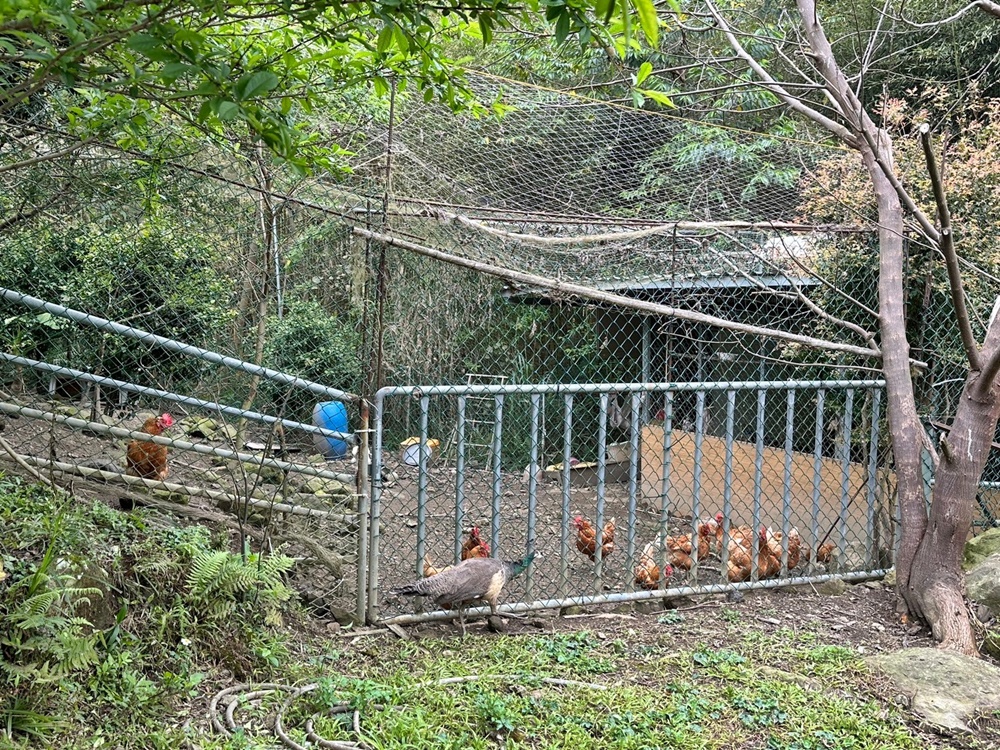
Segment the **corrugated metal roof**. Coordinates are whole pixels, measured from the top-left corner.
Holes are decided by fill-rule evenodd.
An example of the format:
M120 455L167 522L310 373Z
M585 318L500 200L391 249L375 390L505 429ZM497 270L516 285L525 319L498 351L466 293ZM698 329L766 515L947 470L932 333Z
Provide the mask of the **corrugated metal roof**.
M769 288L791 288L795 286L813 286L819 283L815 278L791 276L780 274L748 277L742 276L709 276L678 278L665 277L616 281L597 284L596 288L606 291L628 292L660 290L692 290L715 289L756 288L762 285Z

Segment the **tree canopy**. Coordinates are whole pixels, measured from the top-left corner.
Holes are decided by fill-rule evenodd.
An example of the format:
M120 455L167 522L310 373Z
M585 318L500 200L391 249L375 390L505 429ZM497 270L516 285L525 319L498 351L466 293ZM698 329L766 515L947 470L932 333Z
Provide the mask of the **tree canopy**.
M542 13L560 42L572 34L585 42L599 36L605 44L635 44L637 28L651 44L657 43L659 24L652 0L573 0L557 3L449 0L437 2L322 0L306 3L247 1L222 4L210 0L151 2L136 0L73 3L62 0L0 1L0 114L8 123L41 135L52 129L85 142L92 139L111 140L125 147L145 145L157 120L168 117L212 135L237 126L260 138L276 154L298 167L336 166L339 144L323 126L333 102L369 85L380 96L388 91L390 80L418 89L426 100L438 99L453 108L480 107L464 83L459 62L448 55L448 41L469 35L488 43L496 29ZM607 27L596 20L617 21Z

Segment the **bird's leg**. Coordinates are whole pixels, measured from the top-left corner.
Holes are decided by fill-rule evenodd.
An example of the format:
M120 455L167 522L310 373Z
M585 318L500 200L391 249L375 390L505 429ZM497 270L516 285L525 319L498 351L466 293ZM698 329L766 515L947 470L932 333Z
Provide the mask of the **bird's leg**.
M460 605L458 609L459 613L459 619L462 636L463 640L466 636L466 628L464 618L464 607Z
M524 615L522 615L511 613L502 613L498 611L497 606L497 602L491 601L488 603L490 604L492 616L508 618L513 619L524 619Z

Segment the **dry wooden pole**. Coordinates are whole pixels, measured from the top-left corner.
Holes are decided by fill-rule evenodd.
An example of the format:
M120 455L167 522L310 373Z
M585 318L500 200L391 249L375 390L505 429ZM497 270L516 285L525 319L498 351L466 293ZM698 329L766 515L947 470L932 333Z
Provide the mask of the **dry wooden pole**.
M507 269L457 256L391 236L355 227L353 233L393 246L408 250L438 260L517 283L539 287L568 296L579 297L660 316L672 317L710 325L747 334L759 335L823 350L844 352L868 358L880 356L880 352L874 349L825 340L775 329L740 323L693 311L645 301L584 286L526 273ZM916 362L918 366L926 367L926 363Z

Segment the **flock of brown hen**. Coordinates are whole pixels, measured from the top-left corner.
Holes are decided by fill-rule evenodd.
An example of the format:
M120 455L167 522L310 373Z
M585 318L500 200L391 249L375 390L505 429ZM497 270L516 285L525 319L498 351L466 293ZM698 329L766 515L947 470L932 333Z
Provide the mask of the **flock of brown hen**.
M719 513L713 518L699 522L697 529L697 538L693 541L690 534L664 537L665 562L662 573L663 580L672 576L674 569L689 570L694 566L693 551L697 544L697 560L706 560L711 554L721 559L725 539L723 514ZM128 444L126 455L127 473L134 476L163 481L168 474L167 447L153 442L134 440ZM742 582L751 578L754 566L752 560L755 533L749 525L732 525L729 529L726 559L727 577L730 582ZM591 522L580 515L570 522L577 532L576 544L578 551L594 562L597 558L599 540L601 560L614 553L616 527L614 518L604 525L599 536ZM762 525L756 535L758 548L756 565L757 577L763 579L777 576L782 569L783 533ZM639 556L634 574L635 583L644 589L656 589L661 578L657 545L652 542L646 544ZM490 546L482 537L478 526L473 526L463 541L460 554L461 560L490 557ZM789 531L787 543L787 569L792 570L802 562L809 562L812 550L802 542L799 531L794 527ZM160 435L175 423L170 414L164 413L146 420L141 431L150 435ZM836 548L830 541L817 547L816 562L829 563ZM452 566L437 568L426 557L423 563L423 576L431 577L447 570Z
M729 530L726 559L727 577L730 582L741 582L750 579L754 568L752 557L755 535L758 547L756 569L758 579L773 578L782 571L783 533L762 525L756 535L749 525L732 525ZM705 560L712 554L721 559L725 538L723 513L718 513L715 518L699 522L696 540L692 541L691 534L664 537L665 561L662 579L669 579L675 569L690 570L694 563L694 547L697 546L697 560ZM646 544L638 559L634 574L635 583L643 588L654 589L659 585L661 574L657 545L651 542ZM588 519L578 516L570 522L577 531L576 548L592 561L596 560L598 539L597 530ZM811 550L802 541L798 530L794 527L789 531L787 543L787 569L791 570L810 560ZM601 559L605 558L614 552L615 521L611 520L603 526L600 538ZM828 563L834 554L834 544L825 542L817 548L816 562Z

